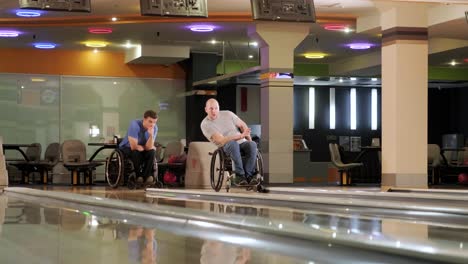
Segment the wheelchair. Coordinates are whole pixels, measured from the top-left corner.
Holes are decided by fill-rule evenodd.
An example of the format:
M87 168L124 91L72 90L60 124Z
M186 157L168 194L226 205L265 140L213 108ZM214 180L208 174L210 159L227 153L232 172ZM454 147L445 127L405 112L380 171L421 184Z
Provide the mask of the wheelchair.
M122 151L117 147L109 156L106 160L105 169L105 173L106 179L110 187L117 188L121 185L126 185L130 189L138 189L146 187L153 187L162 188L163 184L160 180L159 182L157 160L155 159L153 167L154 170L153 175L154 180L151 184L145 183L138 183L136 178L136 171L132 161L124 155L123 151Z
M222 187L226 171L229 175L226 181L226 190L228 193L231 187L235 187L246 188L246 190L254 190L258 192L267 192L267 189L263 186L264 181L263 176L263 160L260 150L257 151L256 168L258 172L257 177L257 184L253 185L231 185L231 181L233 180L233 162L231 158L224 151L221 146L214 151L209 153L212 157L211 156L210 173L210 177L212 189L219 192Z

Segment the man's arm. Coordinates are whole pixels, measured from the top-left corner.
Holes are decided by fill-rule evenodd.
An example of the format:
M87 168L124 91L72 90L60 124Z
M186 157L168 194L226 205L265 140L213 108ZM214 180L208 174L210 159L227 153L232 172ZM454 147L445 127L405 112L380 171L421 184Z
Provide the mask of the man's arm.
M138 145L138 139L134 138L135 137L128 136L128 140L130 145L130 149L133 151L142 151L145 149L142 146Z
M146 150L150 150L155 149L154 144L154 129L153 127L149 129L148 128L148 132L149 136L144 148Z
M237 124L235 124L239 127L243 134L246 134L245 137L248 141L252 141L250 133L251 133L251 130L244 121L239 118L238 119Z
M216 132L213 134L212 134L211 138L214 143L218 145L223 145L232 140L236 140L234 141L240 140L240 139L249 137L250 139L250 131L248 130L244 131L243 132L243 133L237 135L229 136L226 137L221 134L217 132Z

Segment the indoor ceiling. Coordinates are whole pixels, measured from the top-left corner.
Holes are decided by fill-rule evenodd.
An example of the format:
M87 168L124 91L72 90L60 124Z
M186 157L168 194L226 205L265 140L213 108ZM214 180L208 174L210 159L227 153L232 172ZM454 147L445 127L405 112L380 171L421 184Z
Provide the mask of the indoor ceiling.
M252 24L250 0L208 0L209 18L156 17L140 15L139 0L91 0L92 13L43 11L40 18L21 18L14 15L19 8L18 0L0 0L0 30L14 30L21 33L18 38L0 38L0 48L32 48L32 42L56 42L59 49L90 49L82 43L92 40L106 41L108 46L100 50L125 51L127 43L147 45L175 45L190 46L191 52L211 52L225 55L227 60L249 60L249 55L253 56L252 60L258 60L258 48L253 45L247 33L247 28ZM379 13L374 4L381 0L314 0L318 20L317 24L311 24L311 34L296 48L296 62L309 63L338 63L343 59L366 54L380 52L380 36L374 33L363 33L335 31L327 31L322 27L328 23L339 23L347 25L354 30L356 26L356 19L360 16ZM448 38L468 41L468 26L461 9L459 18L434 25L429 28L429 38ZM450 67L449 62L456 60L461 63L456 67L468 67L468 62L462 62L468 57L467 48L464 47L431 54L429 61L432 66L445 66ZM201 24L213 24L218 27L214 32L196 33L188 30L187 26L194 23ZM374 47L367 50L351 50L344 45L356 41L374 43ZM433 6L444 4L460 4L463 9L468 10L467 1L434 1L430 0L414 1L429 3ZM308 52L321 52L330 55L322 60L306 60L303 55ZM88 34L89 27L107 27L112 29L112 34ZM118 21L112 22L111 17L116 17Z

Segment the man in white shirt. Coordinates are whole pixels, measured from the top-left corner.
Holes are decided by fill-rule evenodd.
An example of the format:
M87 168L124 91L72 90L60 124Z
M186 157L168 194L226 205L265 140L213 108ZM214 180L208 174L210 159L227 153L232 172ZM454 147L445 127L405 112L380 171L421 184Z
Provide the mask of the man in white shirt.
M203 120L201 124L201 130L207 139L223 149L231 158L234 164L234 171L236 175L235 180L236 184L240 185L253 184L257 184L256 180L257 172L256 167L257 151L257 147L256 143L252 141L250 133L251 131L244 122L236 115L230 111L220 111L218 101L214 99L208 99L204 108L207 115ZM244 154L245 161L244 163L241 157L241 153ZM238 127L241 131L239 133Z

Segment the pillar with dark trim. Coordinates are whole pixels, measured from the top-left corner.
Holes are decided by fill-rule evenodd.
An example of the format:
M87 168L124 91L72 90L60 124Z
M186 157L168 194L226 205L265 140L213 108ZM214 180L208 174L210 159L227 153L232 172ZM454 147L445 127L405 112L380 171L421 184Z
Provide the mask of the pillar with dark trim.
M428 50L427 9L425 4L404 3L398 4L392 3L391 5L379 7L381 11L382 39L382 188L385 190L392 187L427 188L427 143L428 93Z

